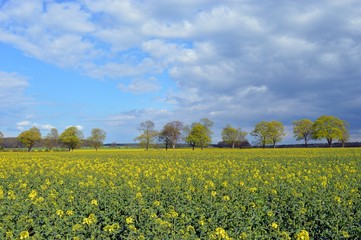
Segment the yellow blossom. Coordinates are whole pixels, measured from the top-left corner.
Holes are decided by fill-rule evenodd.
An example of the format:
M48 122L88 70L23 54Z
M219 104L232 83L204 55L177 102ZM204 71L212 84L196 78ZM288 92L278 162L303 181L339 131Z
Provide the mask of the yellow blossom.
M36 196L37 198L37 191L36 190L32 190L29 194L28 196L32 201Z
M309 240L310 238L309 239L309 235L308 231L304 230L301 230L300 232L296 234L296 239L299 240Z
M225 201L229 201L230 199L231 198L227 195L223 197L224 202Z
M20 234L20 239L25 239L30 237L28 236L30 236L28 231L22 231Z
M127 217L126 219L126 223L129 224L130 224L134 223L134 219L131 217Z
M58 217L63 217L64 215L64 214L63 210L57 210L56 213L56 215L60 216Z
M278 228L278 224L275 222L274 221L271 225L271 226L273 229L277 229Z
M74 215L74 212L71 210L67 210L66 213L69 217L70 216Z
M91 201L91 205L98 206L98 203L96 199L94 199Z

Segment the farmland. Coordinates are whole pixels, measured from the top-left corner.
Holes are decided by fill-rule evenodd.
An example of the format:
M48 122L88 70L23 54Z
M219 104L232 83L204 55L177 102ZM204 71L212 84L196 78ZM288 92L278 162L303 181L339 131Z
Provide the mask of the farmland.
M0 157L0 239L190 239L256 239L263 238L286 239L334 239L347 238L354 239L361 234L361 149L261 149L231 150L209 149L204 150L146 151L107 150L95 151L21 153L3 152Z

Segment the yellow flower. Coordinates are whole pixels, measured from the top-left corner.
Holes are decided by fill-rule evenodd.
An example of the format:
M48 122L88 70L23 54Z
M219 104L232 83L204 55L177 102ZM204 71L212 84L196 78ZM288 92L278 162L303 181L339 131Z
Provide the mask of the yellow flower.
M20 239L25 239L30 237L28 236L30 236L28 231L22 231L20 234Z
M211 194L212 197L214 197L218 194L217 193L216 191L212 191Z
M271 224L271 226L273 229L277 229L278 228L278 224L274 222Z
M71 210L67 210L66 213L68 216L71 216L75 213Z
M301 230L300 232L296 234L296 239L299 240L309 240L310 238L309 239L309 235L308 231L304 230Z
M129 224L130 224L134 223L134 219L131 217L127 217L126 219L126 223Z
M341 232L343 236L343 237L348 238L350 237L349 233L346 231L341 231Z
M89 218L84 218L83 220L83 224L90 225L96 222L96 218L94 214L91 214L87 217Z
M171 217L173 218L177 218L178 217L178 213L176 211L172 210L170 213Z
M108 233L115 232L120 227L119 224L116 223L111 225L107 225L102 229L106 232L110 232Z
M56 213L56 215L60 216L58 217L63 217L64 213L63 210L57 210Z
M224 202L225 201L229 201L230 199L231 198L227 195L223 197Z
M142 198L142 194L143 193L139 192L136 194L136 198L138 199L141 199Z
M36 196L37 198L37 191L36 190L32 190L29 194L28 196L32 201Z
M98 206L98 203L96 199L94 199L91 201L91 205Z
M341 198L339 196L335 196L334 199L336 202L341 203Z
M156 201L153 202L153 205L156 206L160 206L161 203L160 202L156 200Z
M129 225L128 228L130 231L136 232L137 230L137 228L133 225Z

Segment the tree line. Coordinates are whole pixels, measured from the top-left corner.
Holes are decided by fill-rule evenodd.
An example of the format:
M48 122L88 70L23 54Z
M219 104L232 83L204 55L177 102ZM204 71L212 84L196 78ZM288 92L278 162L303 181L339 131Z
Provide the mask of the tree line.
M173 121L165 124L160 131L155 130L155 123L149 120L140 123L138 129L141 133L134 140L147 150L157 144L164 144L166 151L170 148L175 149L178 142L186 142L193 150L197 147L202 148L209 146L212 142L212 133L213 122L207 118L202 118L199 122L195 122L189 125L185 125L180 121ZM43 138L39 129L34 127L20 133L17 138L30 152L36 143L43 140L45 147L50 150L61 145L65 147L70 151L81 146L85 140L88 145L93 147L97 150L102 146L106 136L106 132L99 128L92 129L91 136L85 139L81 130L74 126L65 129L59 136L58 130L54 128ZM322 116L313 122L309 119L303 119L292 122L293 126L293 133L296 140L304 142L306 148L310 139L317 140L326 139L329 147L332 147L333 142L336 141L342 142L342 146L349 140L348 123L345 121L333 116ZM282 123L278 121L261 121L255 125L254 129L250 133L256 140L258 145L264 148L267 144L275 147L277 143L281 141L286 134ZM241 143L247 141L246 137L248 133L244 132L239 128L233 127L228 123L222 130L221 135L223 142L234 148L241 145ZM0 146L4 136L0 131Z
M94 128L91 132L91 136L85 139L82 131L76 127L72 126L67 128L59 135L57 128L52 128L48 134L43 138L39 129L35 127L33 127L20 133L16 139L27 149L29 153L35 145L41 141L48 150L51 150L57 147L61 146L67 148L70 152L76 148L80 148L84 142L93 147L97 150L102 146L105 139L106 135L105 131L99 128ZM0 131L0 139L3 138L3 135Z
M154 123L150 120L140 123L138 130L142 133L134 139L147 149L153 145L160 143L164 144L166 150L171 146L175 149L176 143L182 140L194 149L196 147L203 148L209 145L212 141L212 130L213 122L207 118L203 118L199 122L195 122L190 125L184 125L179 121L170 122L163 126L161 131L156 131ZM348 123L345 121L333 116L321 116L314 122L308 119L303 119L292 122L294 136L297 141L303 140L306 148L310 139L317 140L326 139L329 147L332 147L333 142L336 140L341 142L343 146L349 138ZM286 134L282 123L278 121L261 121L255 125L254 129L249 134L256 139L257 144L265 148L266 144L275 147L277 142L281 142L283 138ZM228 144L233 148L246 140L247 133L238 128L233 127L228 124L221 130L222 141Z

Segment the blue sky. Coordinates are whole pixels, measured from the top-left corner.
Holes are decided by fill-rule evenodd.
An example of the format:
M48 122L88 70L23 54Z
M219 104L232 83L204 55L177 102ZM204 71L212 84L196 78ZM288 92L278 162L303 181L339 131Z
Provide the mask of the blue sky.
M53 126L61 132L68 126L79 126L87 137L92 128L103 128L107 133L106 142L131 142L139 134L137 127L141 121L152 120L159 131L166 122L181 120L187 125L206 117L214 122L213 142L219 141L221 129L229 123L248 132L260 121L279 120L285 125L287 133L284 142L293 142L292 121L307 118L314 120L323 115L333 115L350 123L351 141L361 141L361 2L357 0L299 1L281 0L199 1L153 0L143 1L113 0L93 1L89 0L67 1L43 0L24 1L20 0L0 0L0 130L6 136L17 136L20 132L33 126L39 127L45 136Z

